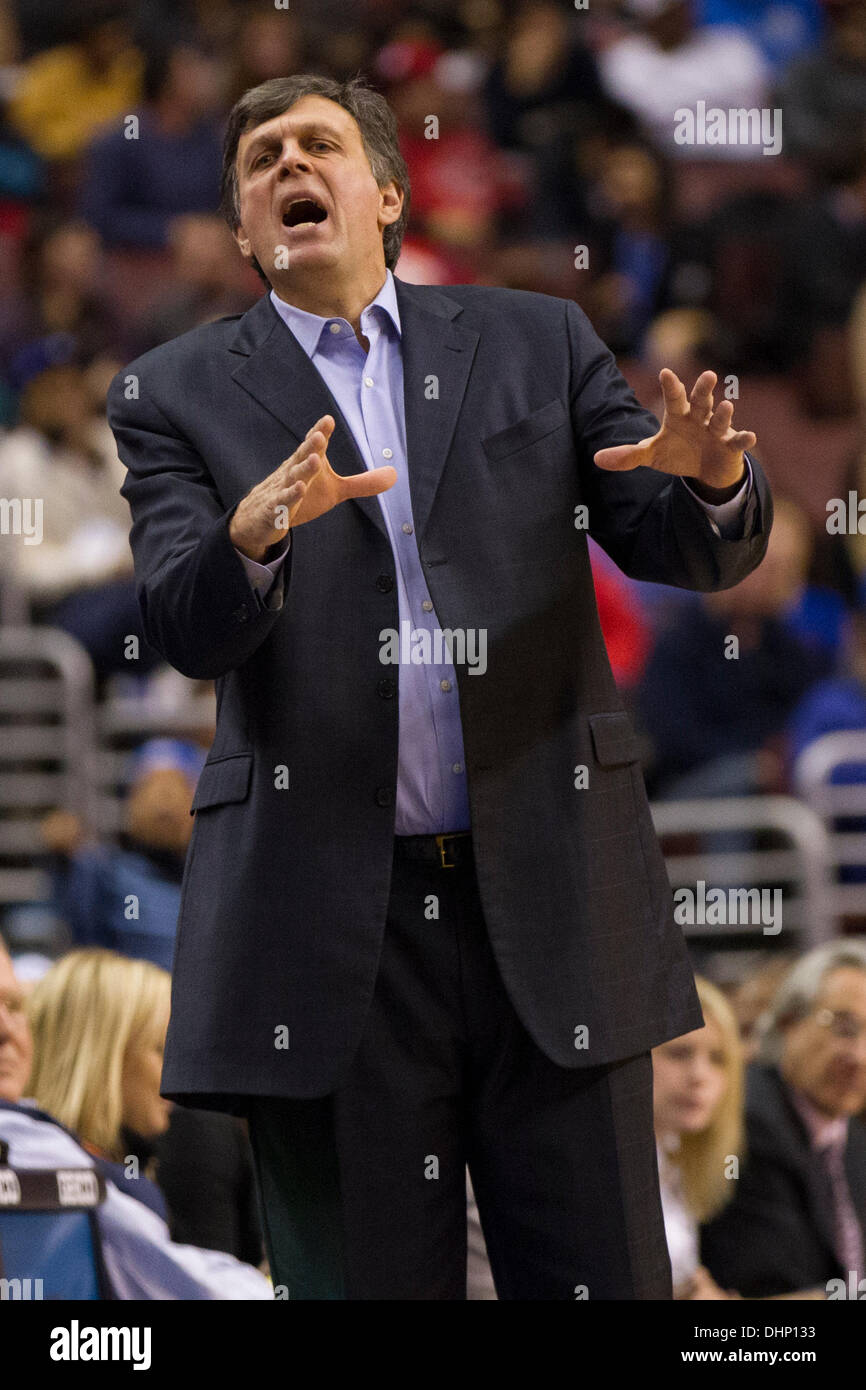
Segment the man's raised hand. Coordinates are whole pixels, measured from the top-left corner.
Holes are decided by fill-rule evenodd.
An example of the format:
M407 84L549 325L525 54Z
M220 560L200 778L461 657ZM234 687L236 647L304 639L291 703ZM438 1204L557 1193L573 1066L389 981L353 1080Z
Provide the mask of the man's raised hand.
M313 520L349 498L374 496L389 489L397 480L396 470L388 465L346 477L334 473L327 458L327 445L335 427L334 418L327 414L314 424L297 450L241 500L230 522L229 535L234 547L253 560L262 561L270 547L286 540L287 529Z
M664 398L664 415L660 430L652 437L633 445L616 446L600 450L594 456L595 465L613 471L625 471L641 466L696 480L710 490L727 489L742 481L745 470L744 450L754 448L756 435L748 430L735 430L732 425L733 403L726 399L714 408L713 389L718 379L713 371L705 371L699 376L689 397L683 384L674 372L666 368L659 375Z

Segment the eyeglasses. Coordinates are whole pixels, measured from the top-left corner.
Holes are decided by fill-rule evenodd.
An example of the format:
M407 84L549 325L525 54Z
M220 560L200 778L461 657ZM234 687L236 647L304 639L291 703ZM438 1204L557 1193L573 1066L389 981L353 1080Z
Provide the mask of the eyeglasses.
M821 1026L827 1028L834 1037L846 1041L855 1041L866 1034L866 1022L862 1022L855 1016L849 1013L822 1008L815 1015L816 1022Z

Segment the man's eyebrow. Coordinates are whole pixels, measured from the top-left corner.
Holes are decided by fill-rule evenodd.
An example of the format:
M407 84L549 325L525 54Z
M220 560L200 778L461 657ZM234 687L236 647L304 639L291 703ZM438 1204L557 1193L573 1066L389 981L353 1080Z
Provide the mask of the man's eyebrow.
M313 132L339 140L343 138L337 130L327 124L316 121L306 121L297 128L297 133L301 135ZM252 138L245 154L246 161L255 152L264 147L282 144L282 138L277 132L269 134L261 134Z

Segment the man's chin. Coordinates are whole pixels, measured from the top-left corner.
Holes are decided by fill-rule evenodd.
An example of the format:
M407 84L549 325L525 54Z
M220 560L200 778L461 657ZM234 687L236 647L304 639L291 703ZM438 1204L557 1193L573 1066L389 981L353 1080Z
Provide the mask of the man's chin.
M312 242L290 249L289 255L285 259L285 263L274 267L269 273L268 278L276 286L281 283L286 285L296 283L297 272L301 271L308 273L313 270L325 270L334 268L339 264L340 258L334 248L322 245L318 245Z

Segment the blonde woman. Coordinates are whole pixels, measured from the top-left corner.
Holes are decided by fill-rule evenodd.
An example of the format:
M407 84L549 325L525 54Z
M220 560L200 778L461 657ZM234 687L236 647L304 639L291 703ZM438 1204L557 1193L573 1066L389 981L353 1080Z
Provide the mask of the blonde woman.
M97 1215L108 1281L115 1298L269 1299L274 1296L268 1279L251 1264L204 1243L175 1243L160 1210L165 1205L158 1187L123 1159L166 1129L170 1105L159 1097L161 1060L169 1009L169 976L155 965L90 948L68 953L35 985L26 1000L22 1046L34 1056L29 1086L19 1070L19 1084L6 1095L18 1107L3 1111L3 1137L23 1168L44 1166L47 1152L60 1167L80 1165L86 1149L108 1178L106 1198ZM14 972L0 940L0 981L18 998ZM75 1141L55 1123L58 1119L73 1135Z
M695 980L706 1026L663 1044L653 1050L654 1123L657 1143L663 1213L671 1263L675 1299L728 1299L739 1295L721 1290L699 1260L699 1225L718 1213L733 1194L732 1155L742 1162L744 1073L743 1052L735 1016L721 991L700 976Z
M133 960L104 949L73 950L57 961L29 994L28 1011L34 1044L34 1062L28 1093L37 1104L72 1131L118 1186L144 1201L165 1218L165 1204L158 1189L136 1165L125 1162L131 1154L146 1158L152 1174L152 1142L167 1129L171 1104L159 1095L163 1050L170 1009L170 974L144 960Z

